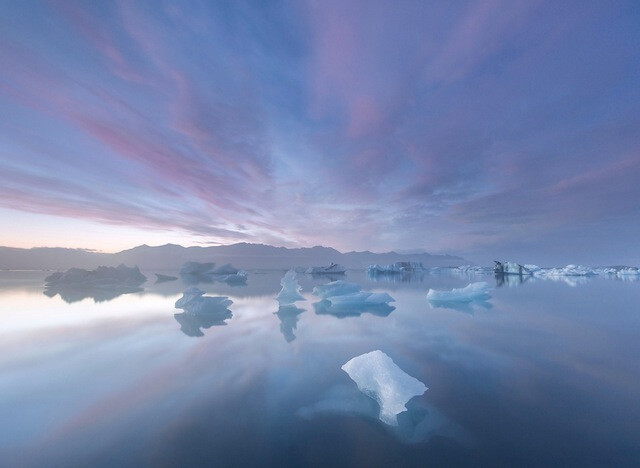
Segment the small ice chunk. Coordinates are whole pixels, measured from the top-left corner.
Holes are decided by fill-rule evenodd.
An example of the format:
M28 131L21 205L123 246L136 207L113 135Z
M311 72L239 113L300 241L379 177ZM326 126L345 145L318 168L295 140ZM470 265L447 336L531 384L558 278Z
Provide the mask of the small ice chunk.
M242 270L239 269L234 267L230 264L224 264L219 267L215 268L212 269L209 273L209 274L218 275L235 275L242 271Z
M462 302L483 301L489 299L491 296L489 292L490 288L486 282L476 282L470 284L463 288L455 288L449 291L445 291L430 289L427 294L427 300L434 302Z
M573 276L593 276L597 274L597 271L590 268L579 265L575 265L571 264L561 268L540 269L540 270L536 272L536 276L543 277L543 278L547 277L552 278L552 277Z
M361 286L355 283L351 283L341 280L328 283L324 285L314 287L313 294L322 298L325 299L336 296L339 296L349 294L356 293L361 291Z
M174 276L156 273L156 283L160 283L174 281L178 279L178 278Z
M356 357L344 364L342 368L357 385L360 391L377 401L380 407L379 419L387 425L398 426L397 415L407 409L405 405L412 398L423 394L428 389L423 383L401 370L392 359L380 350L376 350Z
M289 270L280 281L282 288L278 295L276 296L276 300L282 305L289 304L306 299L299 293L302 289L299 285L296 279L296 272L293 270Z
M307 274L317 275L330 274L345 274L346 270L343 266L332 262L329 266L313 267L308 268L306 271Z

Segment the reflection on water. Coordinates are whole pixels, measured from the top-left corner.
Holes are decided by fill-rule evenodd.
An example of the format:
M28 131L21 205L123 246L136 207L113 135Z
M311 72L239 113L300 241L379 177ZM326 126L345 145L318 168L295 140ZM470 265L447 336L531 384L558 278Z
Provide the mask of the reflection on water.
M316 314L321 315L331 315L338 318L357 317L364 313L368 313L380 317L387 317L395 308L395 306L391 306L387 303L371 304L364 303L344 305L335 305L330 301L325 299L314 303L312 305Z
M70 303L61 295L43 296L44 272L0 272L0 465L7 466L393 466L521 466L525 465L634 466L640 456L636 435L640 432L640 377L640 313L640 283L593 278L574 287L554 281L527 281L522 287L494 289L491 304L469 303L473 317L426 305L427 289L448 290L465 287L471 280L448 273L425 275L422 282L371 282L363 272L348 271L345 279L375 293L389 292L396 301L394 313L356 309L349 314L307 313L296 307L281 309L275 299L284 270L249 272L246 288L215 282L201 286L207 296L228 296L232 302L221 315L175 313L174 305L187 287L184 280L142 284L143 289L96 302L96 295L81 293ZM380 409L339 367L350 359L376 349L384 350L406 373L428 384L428 392L409 401L395 429L377 420ZM298 275L306 300L317 301L310 291L332 279Z
M46 288L43 293L50 298L58 295L66 302L70 304L81 301L88 298L96 302L103 302L112 300L122 295L133 293L142 292L143 288L136 286L122 286L100 287L74 286L72 285L63 285L59 286Z
M286 341L289 343L296 339L294 331L297 327L298 320L298 316L306 310L298 307L293 304L288 305L280 305L278 311L274 313L280 318L280 330Z
M428 301L429 307L436 309L447 309L465 313L473 316L476 310L488 310L493 307L491 303L485 300L475 300L468 302L442 301Z

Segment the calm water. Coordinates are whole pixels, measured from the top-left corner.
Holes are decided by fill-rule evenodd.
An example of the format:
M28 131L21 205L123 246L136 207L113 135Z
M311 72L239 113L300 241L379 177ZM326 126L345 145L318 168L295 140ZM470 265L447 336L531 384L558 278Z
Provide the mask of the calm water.
M144 285L144 291L97 302L80 294L65 297L43 295L43 272L0 272L0 463L4 466L373 466L506 465L639 466L640 442L640 283L595 278L578 284L538 280L498 287L492 277L461 278L450 274L428 275L405 282L370 281L363 272L348 272L346 279L373 291L386 291L397 300L391 313L341 317L314 313L312 286L328 281L298 275L308 301L296 303L301 310L279 315L275 299L283 271L250 272L247 286L233 287L218 283L198 285L210 295L229 295L233 317L220 326L194 322L172 307L186 286L180 281ZM377 403L362 394L341 367L350 358L379 348L407 372L430 387L424 395L411 400L396 429L377 420ZM484 279L496 286L489 303L455 308L433 308L426 300L427 289L459 287Z

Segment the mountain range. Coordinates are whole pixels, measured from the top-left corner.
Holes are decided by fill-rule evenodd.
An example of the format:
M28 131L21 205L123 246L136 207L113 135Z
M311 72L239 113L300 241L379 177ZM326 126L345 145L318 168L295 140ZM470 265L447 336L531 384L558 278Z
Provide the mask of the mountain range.
M142 245L115 253L105 253L82 249L52 248L36 248L26 249L6 247L0 247L0 269L49 270L67 269L73 267L91 269L101 265L112 266L123 264L130 266L136 265L144 269L178 269L185 261L214 262L218 264L231 263L237 267L245 269L288 268L326 265L332 262L338 263L348 268L364 268L371 264L387 264L399 261L411 261L422 262L426 267L441 266L456 266L470 263L461 257L446 255L434 255L425 253L402 254L397 252L375 253L367 251L343 253L329 247L293 248L277 247L261 244L238 243L230 245L202 247L196 246L188 247L172 244L157 246Z

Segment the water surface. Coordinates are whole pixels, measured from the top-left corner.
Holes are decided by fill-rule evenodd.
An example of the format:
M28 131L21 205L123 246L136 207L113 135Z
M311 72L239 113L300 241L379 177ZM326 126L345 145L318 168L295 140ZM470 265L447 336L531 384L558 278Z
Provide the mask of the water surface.
M367 278L364 272L349 271L345 279L361 283L366 290L388 293L396 299L395 309L382 314L369 311L340 315L316 313L311 287L329 280L298 275L307 301L297 302L297 309L279 310L275 297L284 271L252 271L245 287L214 283L197 284L210 295L230 296L232 317L218 325L184 318L173 305L187 286L182 280L153 284L154 272L143 272L150 278L141 291L106 299L83 294L48 297L43 292L45 272L0 272L0 464L7 466L339 466L359 464L365 466L511 465L636 466L640 455L640 338L640 283L597 278L570 282L539 281L497 283L492 277L459 277L448 271L416 277ZM362 394L340 366L355 356L378 349L390 356L400 368L430 387L424 395L412 399L395 428L380 422L375 401ZM483 279L495 286L489 302L436 308L426 301L427 290L460 287Z

